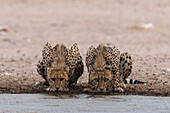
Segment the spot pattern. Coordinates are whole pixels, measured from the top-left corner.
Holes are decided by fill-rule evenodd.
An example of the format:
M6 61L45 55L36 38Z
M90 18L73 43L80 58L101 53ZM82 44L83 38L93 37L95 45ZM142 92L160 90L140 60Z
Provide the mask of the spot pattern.
M76 43L71 46L71 49L66 48L63 44L63 47L64 49L62 53L64 58L65 59L62 67L63 67L64 70L66 66L67 68L68 66L68 78L69 86L73 83L77 83L78 78L82 75L84 69L84 65L82 61L82 58L79 51L77 44ZM52 68L55 69L56 67L55 63L54 63L56 58L58 58L58 54L60 54L57 52L59 45L59 44L53 47L48 43L44 46L44 47L42 51L42 59L38 62L37 67L37 71L45 80L47 85L51 85L49 84L48 73L48 68Z
M120 54L120 52L114 45L113 47L109 46L103 46L101 44L96 48L92 46L89 48L86 54L86 65L89 72L89 83L93 89L97 89L98 86L99 88L98 84L100 80L99 76L98 75L98 80L96 79L97 77L95 77L95 82L92 82L92 80L90 80L91 76L95 76L90 73L96 72L97 68L95 66L96 60L97 50L98 52L101 48L101 45L102 47L102 48L104 60L103 62L104 64L105 65L101 66L101 69L111 71L111 79L108 80L112 82L105 82L105 84L109 84L104 86L108 89L112 89L112 91L118 91L122 92L123 91L122 87L124 87L121 85L124 81L130 74L132 70L132 66L131 55L127 53L124 53ZM104 73L103 76L105 76ZM101 56L100 58L102 58ZM99 58L98 60L100 60Z

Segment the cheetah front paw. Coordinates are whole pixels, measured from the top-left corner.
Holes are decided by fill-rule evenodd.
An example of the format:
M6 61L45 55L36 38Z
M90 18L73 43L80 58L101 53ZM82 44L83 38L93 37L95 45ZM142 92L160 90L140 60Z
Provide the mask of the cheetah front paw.
M66 89L62 90L66 92L69 91L69 88L65 88Z
M83 92L92 92L92 89L90 88L87 88L83 89Z
M126 87L125 83L120 83L120 87L122 88L126 88Z
M113 90L116 92L123 93L125 91L120 87L116 88Z
M53 89L50 85L46 90L47 91L55 91L54 88Z

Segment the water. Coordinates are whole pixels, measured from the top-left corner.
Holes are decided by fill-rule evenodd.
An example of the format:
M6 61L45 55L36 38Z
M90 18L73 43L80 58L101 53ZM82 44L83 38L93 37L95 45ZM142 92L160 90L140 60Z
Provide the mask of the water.
M51 113L49 112L60 113L90 113L141 113L170 113L170 97L163 97L143 96L131 96L125 95L115 96L117 95L111 96L105 96L99 95L93 96L84 94L76 95L61 95L53 96L55 95L34 94L1 94L0 97L0 112L4 112L10 113L8 112L17 113L29 113L27 112L35 113L42 113L46 112Z

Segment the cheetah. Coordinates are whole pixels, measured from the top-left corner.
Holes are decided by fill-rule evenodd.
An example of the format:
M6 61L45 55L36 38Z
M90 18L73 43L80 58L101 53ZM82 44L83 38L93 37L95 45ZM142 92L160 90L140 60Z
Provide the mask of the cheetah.
M115 46L111 47L103 46L105 45L101 44L96 48L92 46L89 48L86 54L86 64L89 74L89 86L91 90L89 91L105 92L116 91L121 92L125 91L122 89L125 88L125 83L129 83L129 81L133 81L126 78L129 77L132 71L132 64L131 55L127 53L123 53L121 55L120 52ZM136 79L136 83L141 83L143 82L137 81Z
M96 48L95 48L92 46L89 48L86 54L86 65L89 72L89 85L91 89L96 91L99 92L104 92L111 91L113 90L122 92L124 90L120 87L119 80L119 70L120 58L120 54L119 50L115 47L106 47L101 44Z
M71 49L66 48L66 46L62 44L63 45L57 44L57 45L53 47L48 43L44 46L44 47L42 51L42 59L38 62L37 67L37 72L45 79L46 85L50 86L45 90L50 91L68 91L70 86L74 83L76 84L78 79L82 74L84 69L84 65L82 61L82 58L79 51L78 47L76 43L71 47Z

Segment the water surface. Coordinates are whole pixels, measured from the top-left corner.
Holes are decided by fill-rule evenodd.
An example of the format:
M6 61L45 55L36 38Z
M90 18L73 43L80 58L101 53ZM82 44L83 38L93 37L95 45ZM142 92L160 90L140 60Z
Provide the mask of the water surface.
M45 112L54 112L63 113L61 112L68 113L119 113L166 113L170 113L170 97L163 97L143 96L136 96L122 95L118 96L118 95L109 96L97 95L93 96L84 94L76 95L54 95L34 94L1 94L0 97L0 112L11 112L15 113L26 112L40 113Z

